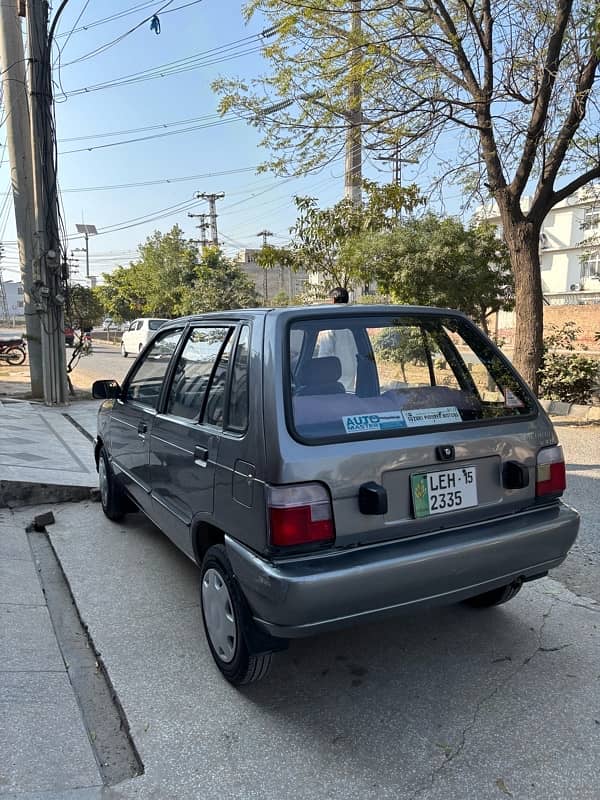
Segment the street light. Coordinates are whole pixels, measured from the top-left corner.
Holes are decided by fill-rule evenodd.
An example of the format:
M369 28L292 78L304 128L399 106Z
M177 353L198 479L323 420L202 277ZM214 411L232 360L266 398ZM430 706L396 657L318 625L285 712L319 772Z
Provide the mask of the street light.
M72 252L85 252L86 256L86 278L90 279L89 266L89 236L98 234L96 227L94 225L76 224L77 233L81 233L84 235L85 243L85 248L77 248Z

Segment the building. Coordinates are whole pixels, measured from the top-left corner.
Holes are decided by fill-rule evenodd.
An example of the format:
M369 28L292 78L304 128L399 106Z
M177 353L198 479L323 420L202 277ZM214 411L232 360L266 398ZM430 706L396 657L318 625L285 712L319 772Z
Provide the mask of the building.
M296 297L302 292L309 277L303 272L296 272L288 267L277 267L265 270L255 261L260 249L254 248L244 248L237 253L235 261L253 282L258 293L265 301L271 300L277 295L283 293L290 298Z
M21 282L6 280L2 281L6 298L6 308L8 312L8 318L7 320L3 302L0 306L0 322L13 324L17 321L22 321L24 317L24 305L23 286Z
M540 264L543 290L547 300L551 303L568 301L576 303L594 301L600 301L600 185L591 185L580 190L555 206L545 218L540 235ZM477 215L493 223L502 233L502 226L496 203L488 205ZM522 201L523 211L527 211L529 198ZM578 293L579 297L567 300L566 295Z

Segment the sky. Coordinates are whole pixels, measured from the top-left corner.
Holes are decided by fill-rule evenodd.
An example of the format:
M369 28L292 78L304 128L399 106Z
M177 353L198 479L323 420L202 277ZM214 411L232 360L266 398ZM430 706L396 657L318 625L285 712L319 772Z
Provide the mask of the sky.
M54 71L59 159L59 182L69 239L68 254L85 244L76 234L76 223L94 224L100 233L89 240L91 274L99 275L135 258L137 247L156 229L166 232L177 222L188 238L199 236L188 214L208 211L206 200L193 200L196 193L225 192L225 198L217 203L219 237L227 253L261 245L257 232L265 228L275 233L269 242L283 246L295 219L294 195L317 196L320 206L330 206L343 197L343 160L327 166L322 172L297 179L281 179L270 173L256 175L256 168L269 154L259 147L260 133L240 120L224 122L217 115L218 98L211 90L211 82L219 76L253 78L266 70L255 38L268 24L260 17L244 22L240 0L70 0L57 26ZM0 238L4 247L3 268L5 281L19 279L12 201L0 209ZM165 76L164 65L199 54L201 66ZM100 89L93 87L147 70L155 70L156 78ZM11 173L5 151L0 164L0 199L4 199ZM391 180L387 164L366 166L365 175L383 182ZM151 31L149 21L128 32L162 7L160 36ZM74 252L80 274L86 273L84 253ZM167 183L151 183L190 176L207 176ZM411 180L408 166L403 181ZM111 21L101 22L112 15L121 15ZM5 144L0 130L0 147Z

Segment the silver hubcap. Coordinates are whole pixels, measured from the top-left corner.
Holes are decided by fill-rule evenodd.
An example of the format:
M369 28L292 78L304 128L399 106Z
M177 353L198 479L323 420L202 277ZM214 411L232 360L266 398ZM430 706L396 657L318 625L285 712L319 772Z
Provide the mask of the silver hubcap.
M205 572L202 582L202 602L207 631L212 645L220 659L226 663L231 662L235 655L237 638L235 618L233 607L228 589L222 577L215 569L210 568Z
M99 463L99 487L101 496L101 500L103 507L107 507L108 497L108 477L105 463L104 458L101 457Z

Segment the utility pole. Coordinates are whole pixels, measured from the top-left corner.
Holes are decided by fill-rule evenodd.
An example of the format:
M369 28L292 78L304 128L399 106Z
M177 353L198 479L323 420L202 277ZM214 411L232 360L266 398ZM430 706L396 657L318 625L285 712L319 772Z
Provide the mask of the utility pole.
M345 170L345 197L351 200L354 205L360 205L362 201L362 80L360 73L360 67L362 59L361 42L361 35L362 29L361 22L362 0L352 0L350 39L349 68L350 78L348 92L348 103L346 139Z
M3 277L1 261L3 254L3 248L0 244L0 319L6 320L7 325L10 321L10 317L7 297Z
M20 19L17 14L17 3L4 0L0 3L0 67L2 71L3 103L6 110L6 139L11 171L11 178L24 302L24 310L28 348L32 398L43 397L43 376L41 330L41 323L34 291L33 260L33 184L31 158L31 149L26 80L26 68Z
M39 290L40 304L44 400L47 405L67 403L67 379L64 334L64 313L65 295L58 221L57 183L54 150L54 114L52 98L51 63L51 43L48 31L48 0L25 0L29 43L29 78L31 134L35 216L35 268L39 275ZM55 25L63 3L53 21Z
M211 244L218 248L219 243L218 241L217 224L216 201L218 199L223 199L225 195L223 192L218 193L196 193L196 199L206 199L209 204L210 235L211 239Z
M76 224L76 229L78 233L82 233L84 236L85 244L85 248L76 248L73 252L85 252L86 260L86 279L90 280L89 261L89 235L97 235L98 231L95 225L81 224Z
M199 223L196 227L200 232L200 240L195 240L203 250L207 245L206 231L209 226L206 220L206 214L202 213L196 214L188 212L188 217L193 218L197 218L201 221Z
M265 265L263 268L263 295L265 302L268 298L268 275L267 268ZM264 229L255 235L262 237L262 246L264 249L267 245L267 238L274 235L271 231Z

